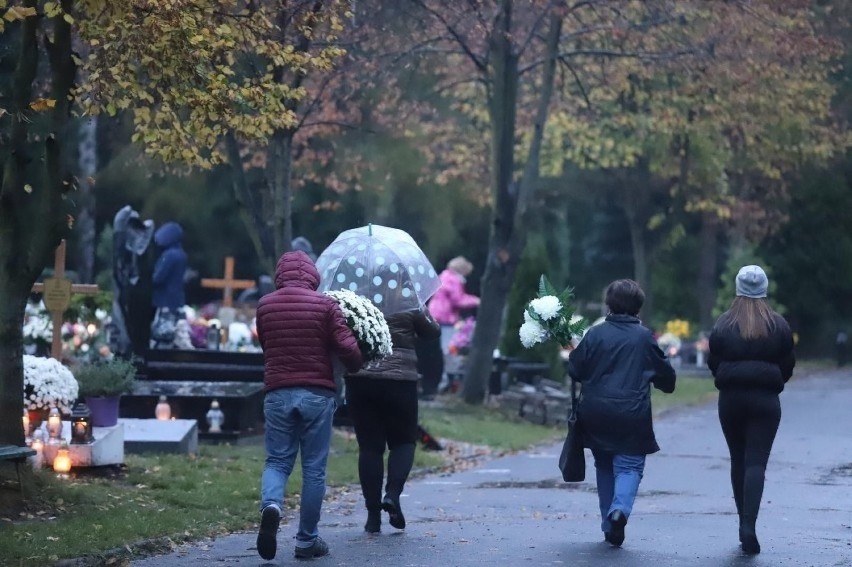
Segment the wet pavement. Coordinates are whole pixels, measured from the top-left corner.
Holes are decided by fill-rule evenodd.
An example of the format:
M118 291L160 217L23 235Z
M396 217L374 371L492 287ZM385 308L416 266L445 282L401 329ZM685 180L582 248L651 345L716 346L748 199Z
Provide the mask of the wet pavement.
M591 458L587 452L587 482L575 484L562 483L556 466L559 444L525 453L484 461L477 467L451 475L426 477L409 483L401 501L409 526L401 533L385 523L381 535L369 536L363 532L364 513L356 491L325 507L320 529L332 552L328 557L302 562L294 559L292 549L296 527L290 511L279 534L279 556L272 562L261 561L254 548L256 533L237 534L180 547L171 554L134 561L133 567L310 564L317 567L336 566L389 565L402 567L503 565L728 566L852 566L852 371L822 373L790 384L782 397L783 417L767 472L767 481L757 530L764 553L750 558L739 552L736 516L729 483L727 453L713 404L671 412L658 420L655 427L662 451L649 457L637 504L627 526L625 545L619 550L602 542Z

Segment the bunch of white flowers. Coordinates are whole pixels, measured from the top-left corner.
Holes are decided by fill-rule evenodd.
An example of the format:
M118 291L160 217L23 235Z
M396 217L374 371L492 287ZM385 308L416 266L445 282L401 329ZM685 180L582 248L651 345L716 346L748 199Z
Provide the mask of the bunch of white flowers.
M389 328L382 312L369 300L348 290L326 291L325 294L337 301L346 319L347 324L354 333L366 363L383 358L392 354L392 341Z
M53 327L51 316L47 311L42 302L37 306L27 303L23 328L23 336L25 344L51 343L52 339Z
M546 339L548 335L547 330L539 323L531 317L527 311L524 311L524 321L519 330L520 341L525 348L530 348Z
M64 413L70 413L72 406L78 395L78 383L69 369L53 358L46 358L24 355L23 359L24 371L24 403L27 409L31 410L48 409L54 406Z
M577 337L581 336L585 329L585 321L574 313L575 309L571 302L573 296L571 288L567 288L560 293L552 285L543 274L539 284L538 296L529 302L524 311L524 321L519 330L519 339L526 349L551 339L556 340L561 347L571 344Z

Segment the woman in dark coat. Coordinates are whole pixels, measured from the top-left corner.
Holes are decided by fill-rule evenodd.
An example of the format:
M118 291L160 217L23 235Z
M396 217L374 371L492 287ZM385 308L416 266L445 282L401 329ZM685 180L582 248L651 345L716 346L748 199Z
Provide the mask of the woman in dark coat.
M610 311L604 322L591 328L569 357L568 370L570 376L582 384L578 415L585 447L591 449L595 460L597 487L605 541L619 547L625 538L625 526L630 515L644 470L645 456L659 450L653 430L650 391L651 385L669 394L675 389L675 372L647 328L643 326L637 316L644 301L644 293L636 282L626 279L612 282L606 290L605 302Z
M765 273L758 265L742 267L736 278L736 296L729 310L719 317L710 335L708 365L714 376L719 395L718 406L720 423L730 452L732 488L740 524L739 533L742 550L753 555L761 551L756 534L756 522L764 485L765 470L781 416L779 394L792 375L795 364L792 333L786 321L767 304L768 280Z
M346 376L346 401L354 424L359 450L359 476L368 516L364 531L376 533L381 531L381 513L383 509L388 512L390 525L401 530L405 527L405 520L400 505L399 499L413 464L418 431L417 364L415 345L418 341L437 339L440 335L440 327L430 316L427 308L404 311L386 316L393 344L392 355L368 366L357 373ZM384 471L384 454L386 446L389 450L387 479L384 499L381 494Z

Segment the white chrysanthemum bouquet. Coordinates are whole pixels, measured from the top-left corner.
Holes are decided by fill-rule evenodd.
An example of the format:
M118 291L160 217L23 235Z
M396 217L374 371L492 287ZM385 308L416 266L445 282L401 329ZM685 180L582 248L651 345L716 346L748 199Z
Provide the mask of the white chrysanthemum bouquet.
M55 407L64 413L70 413L72 405L78 396L78 383L69 369L53 358L46 358L24 355L23 359L24 373L24 405L29 410L40 410Z
M585 320L575 315L575 309L570 302L573 297L571 288L566 288L562 293L558 293L543 274L539 284L538 297L529 302L524 312L524 322L520 328L519 333L520 340L525 348L530 348L537 344L553 339L563 346L570 344L573 338L581 336L586 328Z
M392 354L392 341L389 328L382 312L369 300L348 290L325 291L324 293L337 301L346 319L347 324L353 332L359 344L365 363L381 359Z

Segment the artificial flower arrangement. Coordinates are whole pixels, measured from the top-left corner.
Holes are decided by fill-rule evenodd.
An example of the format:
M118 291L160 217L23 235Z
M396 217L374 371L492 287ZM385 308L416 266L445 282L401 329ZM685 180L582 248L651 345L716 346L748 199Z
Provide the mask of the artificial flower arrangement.
M336 290L323 292L338 303L349 327L355 335L365 361L370 362L378 360L392 354L392 341L389 328L383 314L371 301L348 290Z
M450 353L455 355L464 354L469 350L475 326L475 317L468 317L458 322L455 326L456 330L449 343L448 349Z
M677 319L666 321L665 332L673 335L680 339L687 339L691 334L691 326L688 320Z
M54 406L66 414L71 412L71 408L78 395L78 384L71 371L58 361L52 358L37 357L25 354L23 358L24 374L24 405L29 410L47 410Z
M526 349L551 339L556 340L559 345L564 346L571 344L573 339L582 336L587 326L584 319L575 315L575 309L571 302L573 295L571 288L567 288L559 294L556 290L543 274L540 279L537 297L528 303L524 312L524 322L520 328L519 333L520 341Z
M39 346L46 349L50 347L52 339L53 326L51 316L41 301L37 306L29 302L26 304L24 324L22 331L25 347L31 347L34 353Z

